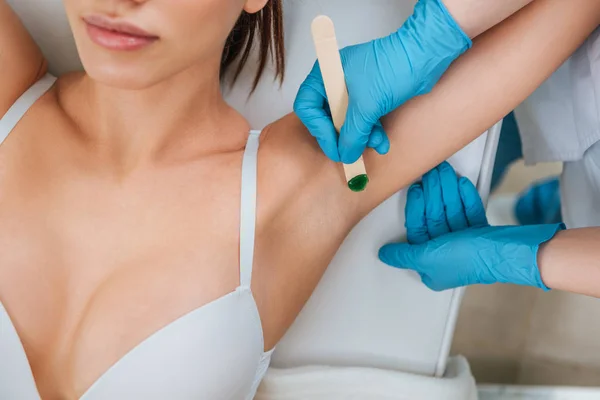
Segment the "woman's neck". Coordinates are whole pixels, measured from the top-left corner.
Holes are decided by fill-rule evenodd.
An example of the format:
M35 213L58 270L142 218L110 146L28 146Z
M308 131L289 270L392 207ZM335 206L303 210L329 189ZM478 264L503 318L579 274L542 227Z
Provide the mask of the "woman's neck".
M124 171L131 171L153 160L168 158L184 158L191 154L210 154L239 147L240 138L246 135L249 127L245 119L225 103L221 94L217 72L206 75L206 70L192 68L154 86L141 90L125 90L110 87L95 81L86 75L74 82L69 91L72 95L66 107L87 142L93 143L93 148L103 160Z

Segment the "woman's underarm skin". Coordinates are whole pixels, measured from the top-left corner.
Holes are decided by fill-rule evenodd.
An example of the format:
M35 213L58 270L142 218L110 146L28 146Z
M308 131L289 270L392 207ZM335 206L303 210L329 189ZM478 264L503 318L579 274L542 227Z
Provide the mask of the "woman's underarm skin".
M544 283L550 288L577 293L600 298L600 250L600 228L583 228L561 231L551 240L541 246L538 255L538 264Z
M478 38L472 49L454 63L430 94L414 99L384 118L383 125L390 138L391 149L387 156L380 156L371 151L365 152L365 161L371 181L367 190L359 198L361 212L366 213L395 192L404 187L471 142L522 102L570 56L600 23L600 0L573 0L567 1L537 0Z
M533 1L534 0L442 0L448 10L468 36L472 38L476 37L502 21Z

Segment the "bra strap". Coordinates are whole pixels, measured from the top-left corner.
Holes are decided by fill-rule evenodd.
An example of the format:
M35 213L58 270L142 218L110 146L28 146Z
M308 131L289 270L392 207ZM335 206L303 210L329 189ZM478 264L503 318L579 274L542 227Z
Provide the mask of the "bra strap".
M56 78L49 74L46 74L43 78L38 81L32 86L17 100L0 120L0 144L4 141L35 102L40 98L52 87L56 80Z
M241 190L240 227L240 287L245 288L251 288L255 241L256 212L257 196L257 159L260 135L261 131L251 131L249 135L243 158L242 167Z

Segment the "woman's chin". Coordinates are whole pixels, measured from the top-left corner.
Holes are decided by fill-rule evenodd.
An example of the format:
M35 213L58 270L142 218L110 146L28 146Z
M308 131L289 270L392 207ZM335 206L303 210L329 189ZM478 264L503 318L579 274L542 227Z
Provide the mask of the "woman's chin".
M163 79L154 75L148 68L135 67L111 64L105 64L94 62L86 63L84 59L83 64L84 68L89 77L95 81L110 87L127 90L142 90L151 87L159 82Z

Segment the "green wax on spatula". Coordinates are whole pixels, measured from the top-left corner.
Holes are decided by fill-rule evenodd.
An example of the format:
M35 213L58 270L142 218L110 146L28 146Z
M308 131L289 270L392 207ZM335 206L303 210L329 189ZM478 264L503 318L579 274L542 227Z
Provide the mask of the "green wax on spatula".
M351 179L348 183L348 187L354 192L359 192L364 191L369 181L368 175L364 174L360 174L362 175L358 175Z

